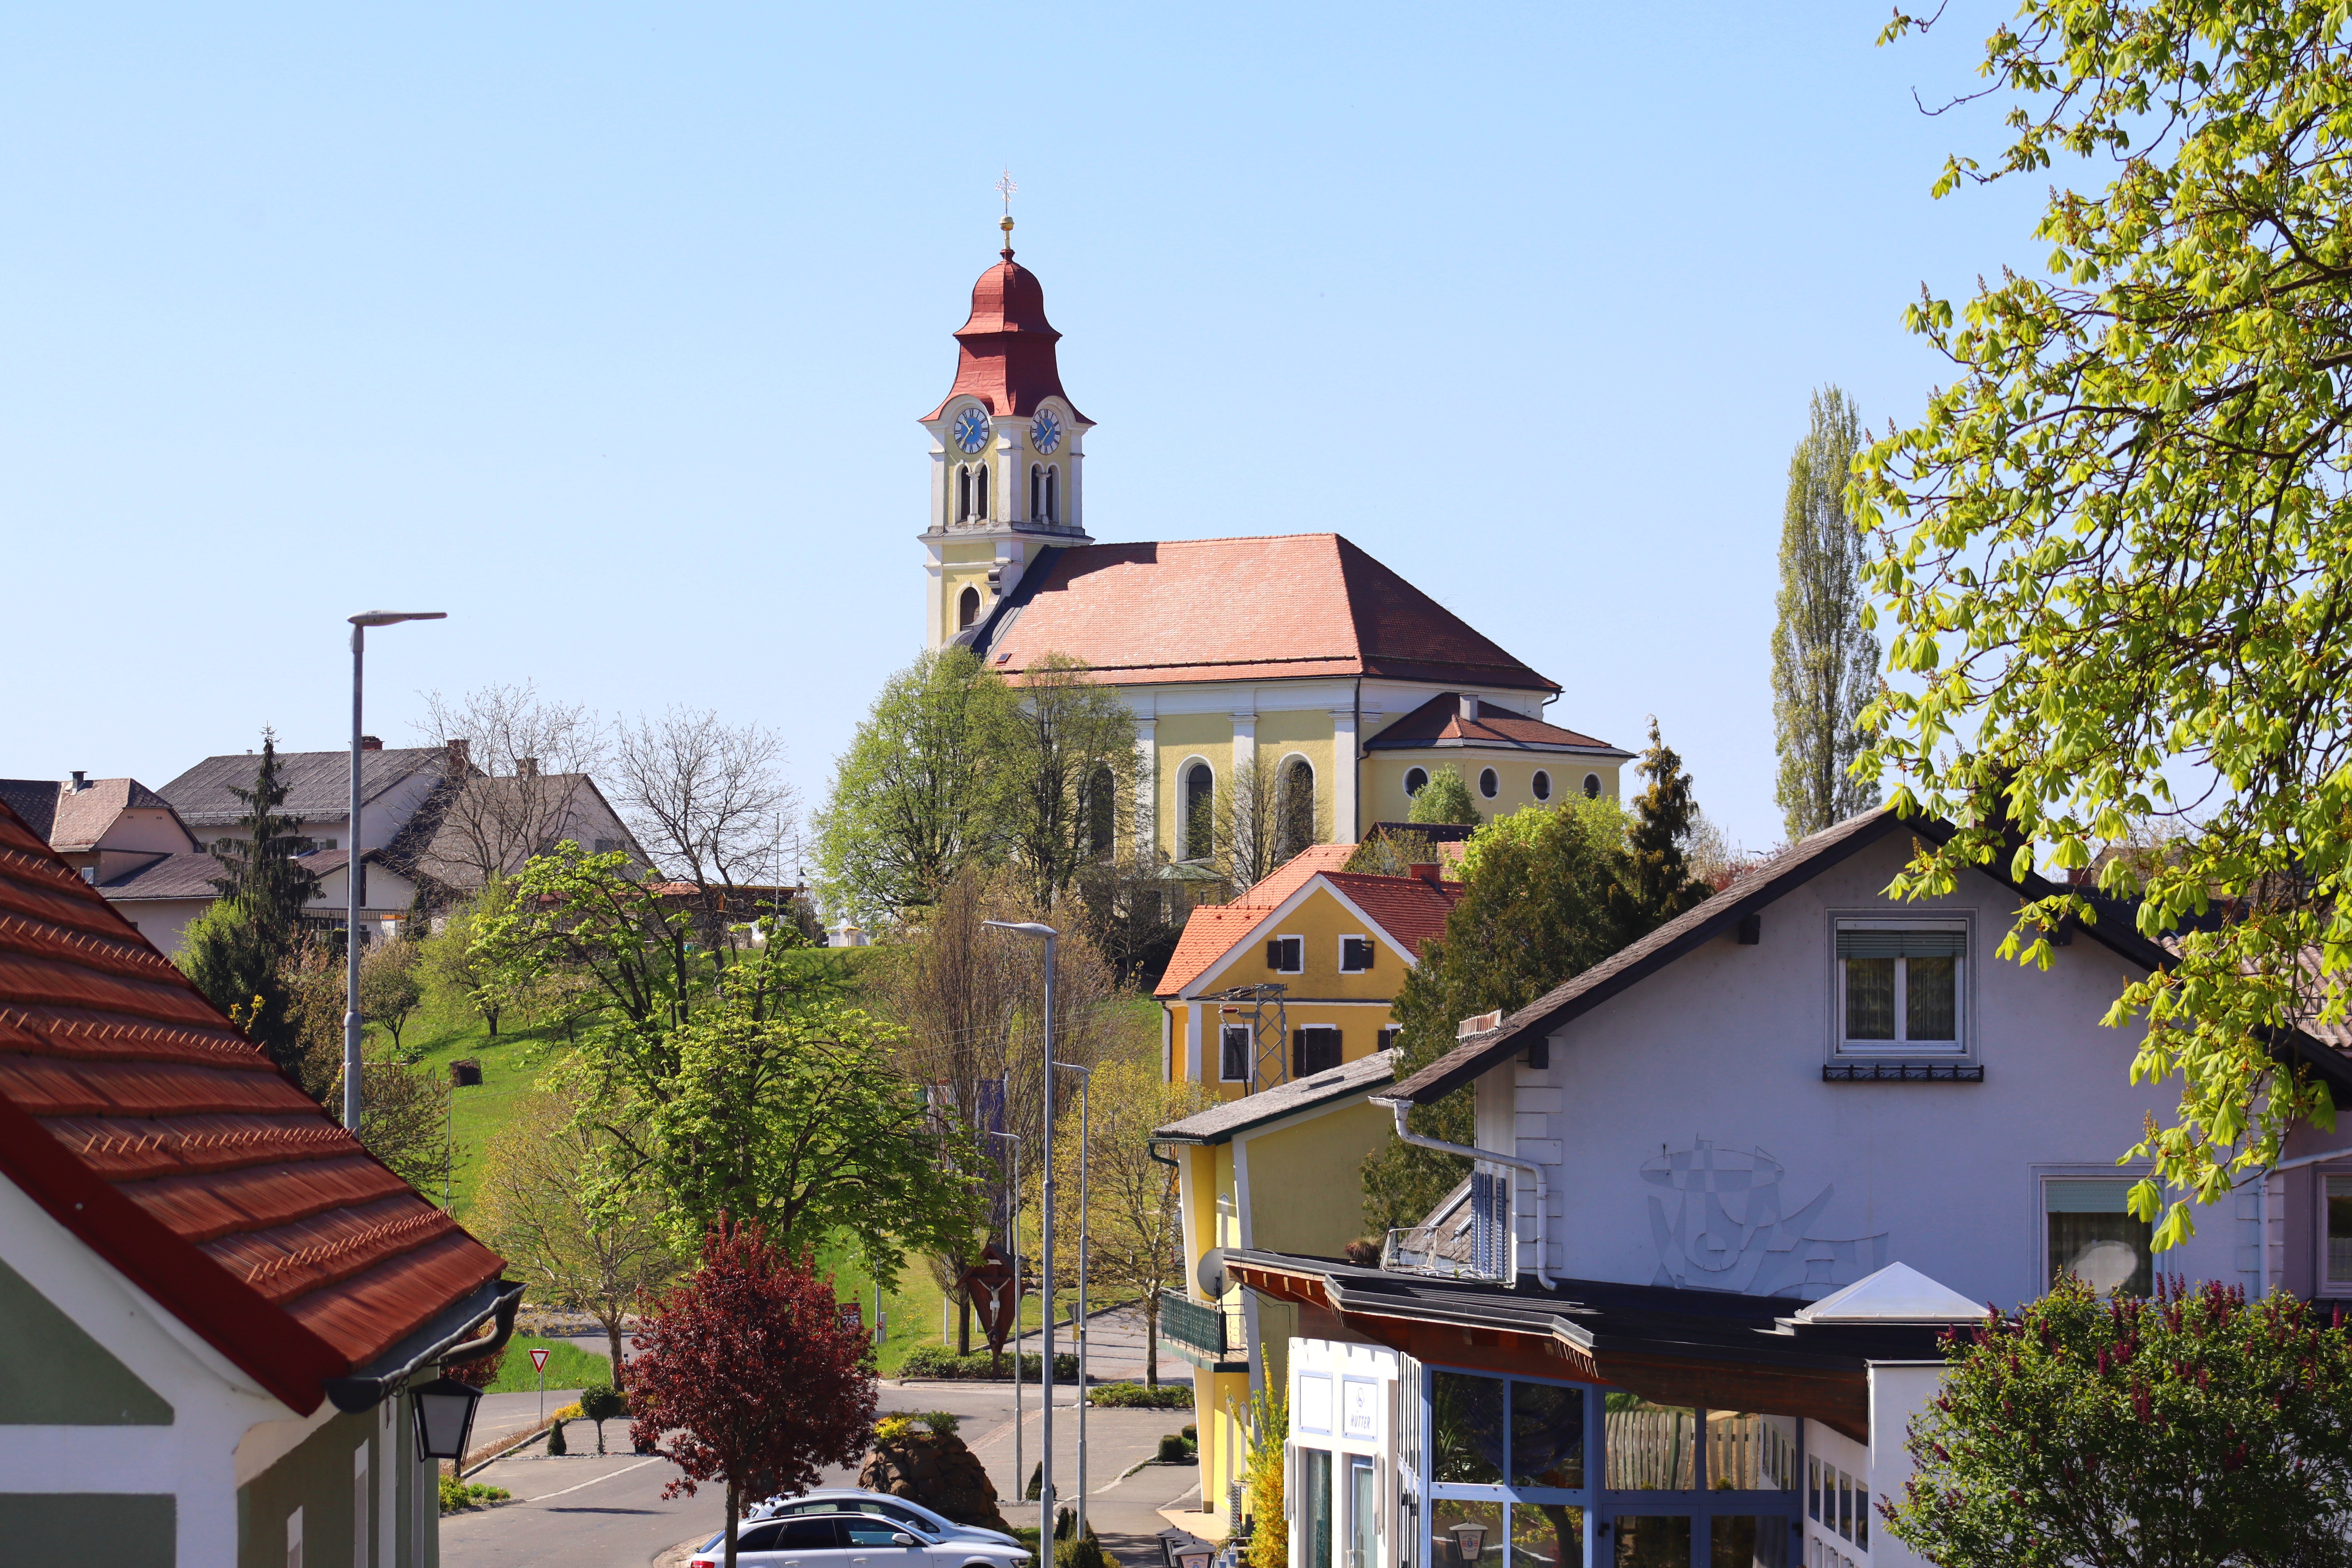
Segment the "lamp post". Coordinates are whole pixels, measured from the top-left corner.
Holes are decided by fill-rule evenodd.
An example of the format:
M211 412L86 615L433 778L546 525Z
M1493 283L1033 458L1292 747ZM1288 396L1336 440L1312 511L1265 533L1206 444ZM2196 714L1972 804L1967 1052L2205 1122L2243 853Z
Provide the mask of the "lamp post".
M1081 1073L1081 1182L1077 1276L1078 1293L1074 1334L1077 1347L1077 1434L1076 1491L1074 1540L1085 1540L1087 1489L1087 1362L1089 1321L1087 1311L1089 1189L1091 1068L1055 1061L1052 1067Z
M987 1136L1006 1140L1013 1144L1010 1187L1006 1211L1007 1238L1010 1246L1014 1320L1010 1331L1013 1347L1015 1397L1014 1449L1014 1483L1017 1489L1025 1486L1025 1479L1020 1475L1023 1458L1023 1379L1020 1366L1019 1329L1022 1277L1018 1249L1018 1230L1020 1135L991 1130Z
M365 629L409 621L446 618L446 612L375 612L350 616L352 664L351 763L346 850L347 914L346 937L347 973L347 1008L344 1019L344 1125L356 1135L361 1127L362 1077L361 1041L362 1028L359 999L361 949L358 921L363 902L363 865L359 839L362 805L362 669Z
M1043 923L990 921L983 924L1042 939L1045 945L1043 1021L1045 1069L1042 1138L1040 1290L1043 1303L1043 1336L1041 1367L1041 1455L1043 1468L1040 1504L1040 1561L1051 1561L1055 1496L1052 1401L1053 1386L1053 1313L1055 1307L1053 1264L1055 1197L1053 1154L1053 1085L1054 997L1057 930Z

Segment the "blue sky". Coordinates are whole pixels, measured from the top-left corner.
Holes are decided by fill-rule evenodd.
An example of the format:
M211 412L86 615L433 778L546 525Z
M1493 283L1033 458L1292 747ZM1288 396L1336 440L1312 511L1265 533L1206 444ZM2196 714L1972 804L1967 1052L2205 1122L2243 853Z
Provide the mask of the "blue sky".
M811 802L882 679L919 646L926 438L913 421L945 392L972 278L994 258L997 173L1013 169L1020 256L1043 279L1071 396L1089 415L1089 530L1105 541L1338 530L1567 687L1550 717L1633 748L1655 712L1712 816L1751 849L1778 838L1767 650L1785 467L1815 384L1841 382L1874 424L1914 418L1942 369L1899 325L1906 301L2037 259L2038 184L1927 198L1943 153L1994 145L1994 105L1927 119L1913 106L1970 87L1979 42L2007 6L1955 7L1932 38L1874 48L1885 2L1796 7L1211 6L1171 8L724 7L15 7L0 12L0 489L14 661L0 775L132 774L154 784L274 725L288 746L335 747L347 734L345 616L361 607L445 608L451 619L373 639L371 730L406 742L424 691L518 680L615 714L688 703L781 728Z

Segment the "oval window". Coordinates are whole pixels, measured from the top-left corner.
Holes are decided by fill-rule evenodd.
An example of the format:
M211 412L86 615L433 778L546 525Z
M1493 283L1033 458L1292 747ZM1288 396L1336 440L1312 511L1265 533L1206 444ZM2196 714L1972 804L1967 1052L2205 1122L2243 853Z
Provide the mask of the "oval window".
M1409 769L1404 776L1404 788L1408 796L1417 795L1428 782L1428 773L1423 769L1417 766Z
M1479 790L1484 798L1494 799L1499 792L1499 779L1496 771L1491 768L1483 769L1479 776Z
M1551 792L1551 783L1548 772L1538 770L1533 776L1532 786L1534 796L1538 801L1549 801Z
M1584 795L1590 799L1597 799L1601 791L1601 782L1596 773L1587 773L1582 785Z

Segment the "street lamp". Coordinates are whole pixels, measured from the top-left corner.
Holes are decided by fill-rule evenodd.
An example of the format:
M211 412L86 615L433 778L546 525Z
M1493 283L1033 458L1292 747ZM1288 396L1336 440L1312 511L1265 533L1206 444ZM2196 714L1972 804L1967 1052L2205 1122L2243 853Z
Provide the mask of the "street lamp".
M352 662L352 729L348 830L346 837L347 926L347 1009L344 1020L344 1123L355 1135L361 1127L362 1073L361 1047L362 1024L359 998L360 952L359 919L363 901L363 866L359 841L362 804L362 668L365 629L409 621L446 618L446 612L375 612L350 616Z
M1088 1320L1087 1304L1089 1189L1091 1068L1054 1061L1052 1067L1082 1074L1081 1181L1078 1269L1078 1294L1074 1337L1077 1342L1078 1365L1076 1497L1073 1539L1085 1540L1087 1489L1087 1440Z
M482 1391L445 1374L415 1389L412 1394L415 1417L415 1424L420 1460L449 1459L462 1462L470 1428Z
M1014 1455L1014 1482L1017 1489L1026 1484L1022 1475L1023 1392L1024 1383L1019 1360L1022 1275L1018 1250L1019 1164L1021 1135L990 1130L988 1136L1005 1140L1012 1143L1011 1182L1006 1212L1007 1235L1012 1268L1012 1300L1014 1315L1011 1330L1015 1392Z
M1042 939L1045 945L1044 1009L1044 1079L1040 1279L1043 1306L1043 1333L1041 1379L1041 1453L1043 1468L1040 1505L1040 1561L1051 1559L1055 1500L1052 1412L1054 1279L1053 1268L1055 1182L1053 1158L1053 1047L1055 970L1058 931L1045 924L990 920L983 924Z

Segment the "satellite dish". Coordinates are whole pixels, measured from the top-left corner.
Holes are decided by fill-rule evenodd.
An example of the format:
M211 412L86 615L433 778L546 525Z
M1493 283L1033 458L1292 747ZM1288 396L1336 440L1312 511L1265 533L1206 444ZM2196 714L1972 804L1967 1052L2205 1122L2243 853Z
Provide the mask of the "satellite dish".
M1213 1248L1203 1254L1196 1267L1196 1280L1205 1296L1213 1300L1222 1298L1230 1286L1224 1270L1228 1248Z

